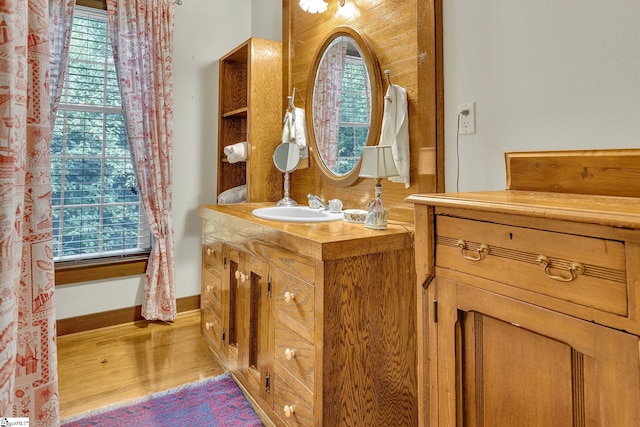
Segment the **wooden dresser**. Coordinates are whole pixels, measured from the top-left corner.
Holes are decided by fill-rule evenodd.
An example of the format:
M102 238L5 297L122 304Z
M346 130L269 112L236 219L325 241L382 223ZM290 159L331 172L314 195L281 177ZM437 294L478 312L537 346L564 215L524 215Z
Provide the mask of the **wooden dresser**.
M418 299L419 358L418 375L420 425L439 426L640 426L640 149L506 153L507 191L414 195L407 199L415 204Z
M326 223L293 223L264 220L254 217L251 210L267 204L249 204L200 206L199 214L203 221L202 239L202 331L212 349L270 420L280 426L416 426L417 420L415 277L413 250L413 231L410 224L396 224L383 231L366 229L361 225L337 221Z

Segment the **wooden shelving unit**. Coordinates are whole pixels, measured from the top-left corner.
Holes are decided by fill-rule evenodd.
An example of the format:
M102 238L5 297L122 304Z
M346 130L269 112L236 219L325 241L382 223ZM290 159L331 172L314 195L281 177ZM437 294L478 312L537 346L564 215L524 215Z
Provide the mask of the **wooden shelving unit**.
M282 197L282 177L273 164L272 159L273 151L280 142L282 129L282 46L280 42L255 38L251 38L220 59L219 86L218 171L217 194L243 184L247 184L247 201L275 201ZM224 146L247 141L247 160L242 162L229 163L224 153Z

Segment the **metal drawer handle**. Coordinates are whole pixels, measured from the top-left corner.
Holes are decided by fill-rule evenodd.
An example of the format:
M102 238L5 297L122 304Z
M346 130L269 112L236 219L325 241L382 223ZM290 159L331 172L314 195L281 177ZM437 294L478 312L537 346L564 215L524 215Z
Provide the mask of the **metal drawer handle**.
M486 244L481 244L478 250L474 251L468 250L466 248L466 243L462 239L458 239L456 246L461 249L460 250L461 255L466 259L474 262L481 261L489 252L489 248ZM474 256L466 254L467 250L469 252L474 252L478 254Z
M584 274L585 269L583 264L578 262L572 262L568 269L570 276L566 277L561 276L552 274L549 269L551 269L549 259L544 255L539 255L537 258L537 262L543 265L545 274L551 279L563 282L570 282L576 279L578 275Z

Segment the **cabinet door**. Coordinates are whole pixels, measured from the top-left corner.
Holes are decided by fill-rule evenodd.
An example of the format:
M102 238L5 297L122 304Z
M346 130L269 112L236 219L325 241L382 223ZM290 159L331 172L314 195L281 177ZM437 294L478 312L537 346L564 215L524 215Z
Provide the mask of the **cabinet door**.
M623 426L640 425L640 395L639 342L638 337L475 288L451 280L436 278L437 318L431 319L430 330L437 335L437 349L430 349L431 359L437 361L437 370L433 372L431 380L437 382L437 405L434 425L497 426L569 426Z
M239 359L243 353L239 350L239 338L242 334L240 331L244 324L241 310L240 309L240 285L245 278L240 268L240 253L237 249L224 245L224 257L226 261L222 284L222 314L223 336L223 345L221 353L229 369L234 373L238 373L241 365L241 361Z
M241 283L241 291L243 318L248 322L246 329L242 328L243 334L240 338L242 348L246 355L243 360L242 372L246 380L245 385L251 392L253 396L269 401L270 397L269 380L271 376L273 337L273 331L271 294L268 264L260 259L253 257L249 254L244 254L242 258L243 262L241 268L242 273L246 276L245 281Z

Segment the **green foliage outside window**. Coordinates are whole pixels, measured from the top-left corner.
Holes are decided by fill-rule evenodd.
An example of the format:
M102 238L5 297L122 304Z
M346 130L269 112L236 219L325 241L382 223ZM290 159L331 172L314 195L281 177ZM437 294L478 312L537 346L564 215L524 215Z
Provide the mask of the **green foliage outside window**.
M341 121L339 134L338 153L336 160L335 173L344 174L350 172L358 162L367 141L370 118L370 100L368 96L368 86L366 69L362 58L348 56L345 62L343 76L341 108Z

